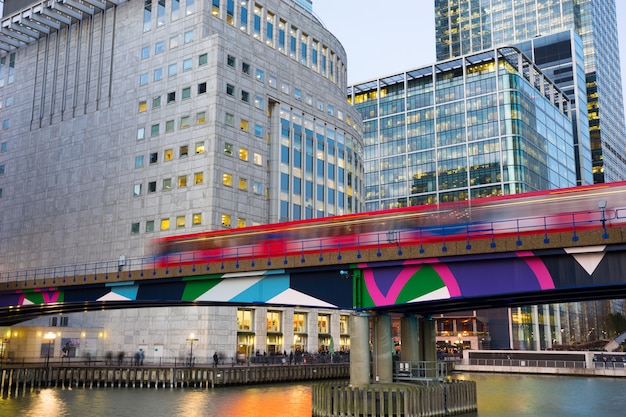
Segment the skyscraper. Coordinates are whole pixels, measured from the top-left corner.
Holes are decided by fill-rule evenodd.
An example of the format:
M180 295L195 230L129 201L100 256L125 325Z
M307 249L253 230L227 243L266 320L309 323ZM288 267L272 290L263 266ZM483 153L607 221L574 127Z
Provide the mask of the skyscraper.
M598 182L608 182L626 178L626 159L623 152L626 145L625 127L617 41L615 0L600 1L596 0L435 0L437 60L441 60L479 50L507 44L515 44L540 36L554 34L571 28L581 36L584 50L590 144L578 143L579 183ZM586 160L590 150L591 161ZM543 70L547 67L538 64Z
M341 44L312 13L312 0L145 0L141 2L85 0L34 1L6 0L0 34L0 272L112 260L142 256L150 250L150 240L161 236L352 213L362 211L363 150L358 112L346 102L346 54ZM112 345L128 351L148 349L174 355L185 349L185 336L194 331L207 356L215 350L248 356L257 349L268 353L296 349L315 351L334 342L349 349L348 321L335 310L225 306L165 308L140 314L135 310L113 312L69 317L68 327L101 327ZM140 316L151 337L125 338L119 328L135 329ZM46 326L47 317L37 323Z
M338 40L313 16L310 0L235 1L149 0L142 2L55 1L52 8L44 0L25 7L18 0L6 2L0 35L0 118L3 122L0 143L0 271L107 260L145 255L152 237L357 212L362 210L362 149L358 114L345 100L346 81L345 52Z

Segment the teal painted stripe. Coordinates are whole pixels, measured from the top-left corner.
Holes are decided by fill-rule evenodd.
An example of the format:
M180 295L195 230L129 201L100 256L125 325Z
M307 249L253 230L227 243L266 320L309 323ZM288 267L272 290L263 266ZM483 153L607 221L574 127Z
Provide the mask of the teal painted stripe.
M126 282L107 283L105 283L105 287L110 287L127 286L131 286L135 285L134 281L124 281Z
M266 302L289 288L290 282L289 275L273 275L264 278L230 300L232 302L250 303L253 302Z

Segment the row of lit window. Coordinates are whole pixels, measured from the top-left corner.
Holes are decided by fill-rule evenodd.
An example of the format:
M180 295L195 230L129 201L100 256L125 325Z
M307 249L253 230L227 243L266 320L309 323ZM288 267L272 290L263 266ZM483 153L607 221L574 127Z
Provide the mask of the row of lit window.
M237 313L237 331L252 332L255 330L253 326L254 320L254 310L246 309L240 309ZM266 329L268 332L277 333L282 331L282 311L267 311L266 316ZM298 312L294 312L293 319L293 329L294 333L307 333L307 313ZM318 333L327 334L331 334L331 316L327 314L318 314ZM349 316L341 315L339 320L340 334L348 334L349 330Z
M159 230L164 231L168 231L172 227L172 222L170 218L162 218L158 224ZM186 216L182 215L180 216L176 216L174 220L174 224L177 229L186 227L187 221ZM193 213L191 217L191 223L194 227L202 224L202 213ZM144 231L146 233L151 233L155 231L155 220L148 220L145 222ZM131 234L140 234L140 222L135 222L131 224Z
M188 175L181 175L176 178L176 183L179 188L183 188L187 187L188 183ZM193 185L200 185L204 183L204 172L197 172L193 174ZM168 191L172 189L172 178L165 178L162 182L162 191ZM141 196L143 188L143 183L138 183L133 185L133 196ZM157 190L157 180L148 182L147 193L155 193Z
M164 150L163 157L164 161L169 161L173 160L174 154L174 148L169 148ZM204 141L196 142L194 149L196 155L205 153L205 145ZM179 158L189 157L189 145L181 145L179 148ZM159 156L159 152L153 152L149 154L149 158L148 160L150 165L158 163ZM135 158L135 168L142 168L144 165L144 155L137 155Z

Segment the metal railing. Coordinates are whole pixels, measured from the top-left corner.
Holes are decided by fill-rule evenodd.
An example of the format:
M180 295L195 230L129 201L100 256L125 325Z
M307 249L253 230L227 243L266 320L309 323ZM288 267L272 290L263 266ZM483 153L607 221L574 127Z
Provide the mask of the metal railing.
M349 250L357 252L355 257L359 258L363 249L378 249L378 256L381 256L381 248L397 247L398 255L402 254L403 247L418 246L423 254L422 246L428 244L440 244L442 253L446 252L448 243L454 241L465 241L467 250L471 250L473 240L491 240L491 247L496 248L495 238L510 237L516 238L518 246L522 246L524 237L530 235L543 235L545 244L550 243L549 233L571 231L573 242L578 240L578 232L582 230L601 230L601 239L608 239L610 228L626 223L626 208L619 209L586 211L582 212L463 224L453 224L392 231L367 233L351 236L346 240L342 237L309 239L285 243L284 247L269 249L265 253L263 245L240 246L222 249L221 256L201 257L192 252L181 254L170 255L165 261L165 274L175 271L182 272L182 264L192 265L195 271L196 266L212 264L235 260L239 266L239 260L249 259L261 261L266 257L268 266L270 258L286 258L301 253L301 255L319 252L321 260L330 253L336 253L338 261L342 259L342 252ZM163 267L163 259L152 255L142 257L114 260L0 272L0 288L19 287L26 287L30 285L85 284L102 274L108 279L116 279L131 278L133 272L140 271L140 277L155 275L157 270ZM171 265L167 265L167 259L171 259Z

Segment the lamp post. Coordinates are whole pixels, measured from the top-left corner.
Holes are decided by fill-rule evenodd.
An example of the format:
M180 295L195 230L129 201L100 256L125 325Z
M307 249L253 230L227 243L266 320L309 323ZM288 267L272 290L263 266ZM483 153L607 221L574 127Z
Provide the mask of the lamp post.
M192 367L193 365L193 346L194 342L197 342L198 340L192 332L189 337L185 340L190 343L190 350L189 367Z
M44 335L44 339L48 341L48 346L46 358L46 367L48 367L49 363L51 347L52 343L56 338L56 334L53 332L49 332Z

